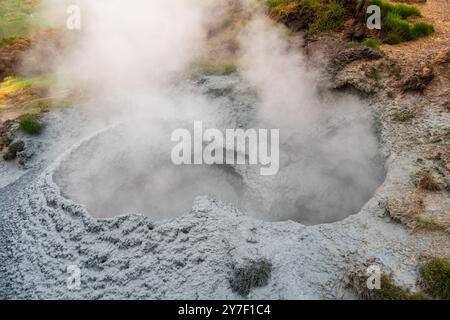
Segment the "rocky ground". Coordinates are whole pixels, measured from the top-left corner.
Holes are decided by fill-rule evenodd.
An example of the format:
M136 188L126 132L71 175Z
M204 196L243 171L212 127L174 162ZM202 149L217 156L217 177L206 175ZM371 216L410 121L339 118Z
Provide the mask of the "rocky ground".
M0 211L4 214L1 227L2 251L1 287L2 296L8 298L193 298L259 298L263 299L336 298L356 298L355 294L348 286L351 281L349 271L369 261L382 265L383 271L394 274L396 281L412 288L416 287L417 258L423 253L431 253L432 238L428 235L413 236L399 224L393 222L386 213L384 202L389 190L389 182L382 187L360 213L338 223L306 227L294 222L265 222L252 218L221 202L205 197L197 197L190 212L176 219L155 222L139 215L131 215L115 218L98 220L91 217L83 207L61 196L59 188L53 181L53 174L59 163L82 143L98 133L93 132L84 138L75 135L77 128L68 129L68 121L78 113L55 114L48 120L49 126L40 139L44 141L65 142L44 157L36 157L29 170L2 190L0 197ZM70 265L78 265L83 273L81 290L68 290L66 286L67 274L66 269ZM256 272L256 281L250 281L248 275ZM61 127L71 134L61 137ZM38 144L36 150L45 150L45 146ZM397 169L396 165L391 165L392 171ZM61 149L69 150L61 155Z
M393 162L402 163L403 169L403 177L397 176L393 182L392 190L387 199L387 210L394 219L402 223L415 232L431 232L438 243L444 244L442 254L449 257L448 235L450 224L449 182L450 144L450 112L448 107L450 103L450 26L448 18L438 10L445 8L446 3L441 1L430 1L419 6L424 16L434 21L436 32L429 37L396 45L382 45L379 50L366 47L346 48L345 33L321 34L306 41L306 49L315 66L326 65L325 74L332 74L331 78L324 76L330 82L330 86L339 90L353 89L367 98L380 122L381 142Z
M365 297L355 276L371 264L379 265L385 274L389 274L397 285L416 291L422 291L419 280L419 266L423 258L434 256L450 259L450 147L450 77L449 25L447 16L439 15L439 0L421 5L423 14L435 20L436 32L431 37L393 46L383 45L378 49L361 46L348 48L345 32L317 34L306 39L303 46L312 66L322 71L322 86L331 90L348 91L363 97L374 114L381 150L386 159L387 177L383 184L359 213L339 222L308 227L295 222L266 222L249 217L231 206L214 199L202 196L195 199L191 211L180 217L163 221L152 221L142 215L130 215L108 219L93 219L84 207L62 196L52 176L62 161L81 144L97 135L98 124L78 110L60 110L42 115L41 121L47 126L39 137L33 137L19 131L15 122L3 122L0 132L3 141L22 141L24 145L15 162L0 161L0 249L0 298L72 298L229 299L236 298L265 299L348 299ZM80 290L68 290L66 283L70 264L81 268L82 284ZM84 128L72 126L76 117ZM3 120L15 117L8 114Z

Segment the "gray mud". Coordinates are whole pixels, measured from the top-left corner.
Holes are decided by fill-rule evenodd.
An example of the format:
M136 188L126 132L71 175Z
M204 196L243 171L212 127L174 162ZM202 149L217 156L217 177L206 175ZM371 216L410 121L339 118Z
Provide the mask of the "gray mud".
M293 161L277 180L263 181L256 178L256 170L248 167L234 168L240 177L222 170L210 169L200 187L209 186L208 178L228 185L219 187L232 191L229 199L194 194L200 189L190 189L179 208L172 203L190 187L183 184L168 197L159 198L163 191L144 200L146 187L142 187L142 202L119 201L112 205L108 204L115 195L119 199L125 195L121 190L99 196L99 206L76 192L83 190L93 193L102 187L102 176L107 177L109 170L122 170L121 165L135 159L138 151L119 147L120 154L108 154L97 147L105 145L101 139L115 140L118 126L103 124L104 130L98 131L99 123L92 123L76 111L70 110L49 115L48 126L41 139L40 152L20 178L0 189L0 211L2 216L0 227L0 298L16 298L163 299L230 299L243 297L233 291L230 285L233 270L249 261L265 258L272 266L267 286L250 289L248 298L261 299L355 298L346 286L348 271L370 259L376 259L388 270L397 270L402 283L414 286L416 274L416 258L429 244L426 239L417 240L384 216L383 200L390 187L388 182L378 189L378 184L365 191L352 211L341 212L343 207L336 207L335 223L308 226L292 221L297 211L281 210L275 218L270 215L278 208L295 208L299 203L291 200L298 197L300 179L292 179L293 172L302 165L302 161ZM220 117L226 123L234 122L247 126L254 125L250 100L244 90L242 100L233 95L233 101ZM67 289L67 268L71 264L81 269L81 287L77 290ZM236 79L211 78L207 90ZM275 199L281 193L273 191L277 183L291 181L284 194ZM162 212L165 208L174 213L175 218L163 220L155 211ZM107 166L90 171L90 162L97 158ZM135 185L139 172L131 171L133 179L125 182ZM84 127L69 126L77 116ZM328 198L325 190L316 196L318 202ZM79 162L84 160L84 174L79 176ZM124 169L125 177L132 168L140 168L141 163ZM148 202L155 202L155 210L146 210ZM354 194L358 184L352 189L338 191ZM229 97L219 96L223 103L230 103ZM379 163L371 167L380 176ZM192 175L188 174L181 179L190 183ZM148 159L156 159L150 147ZM141 183L150 184L154 175ZM246 105L248 112L236 112ZM398 170L391 163L387 171ZM150 161L149 170L159 163ZM184 207L192 196L190 209ZM99 219L93 215L115 217ZM85 154L91 154L93 159L86 159ZM121 162L121 155L128 156ZM241 201L247 198L255 201Z

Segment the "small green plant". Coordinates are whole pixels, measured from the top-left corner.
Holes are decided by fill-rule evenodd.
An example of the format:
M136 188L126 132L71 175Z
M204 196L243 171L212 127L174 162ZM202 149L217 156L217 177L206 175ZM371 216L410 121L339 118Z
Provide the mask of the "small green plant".
M33 28L41 23L41 19L36 9L38 5L39 0L29 0L25 1L21 0L0 0L0 38L4 37L19 36L28 36Z
M408 5L403 4L399 3L401 4L390 4L390 9L393 13L398 15L403 19L405 19L412 16L420 16L420 12L416 7Z
M434 296L443 299L450 300L450 262L438 257L433 257L423 264L420 268L421 285Z
M403 288L397 285L391 277L385 274L381 274L381 285L379 290L375 290L376 292L376 299L383 300L426 300L427 298L426 296L420 293L412 293L409 289Z
M377 38L369 38L363 41L364 46L365 45L374 48L376 48L382 44L384 42L381 39Z
M390 12L385 16L384 23L384 27L394 31L398 33L401 37L402 38L406 40L412 40L411 30L410 25L407 21L403 19L398 15L392 12Z
M9 37L1 39L0 40L0 46L9 45L13 43L16 39L16 37L12 36L13 37Z
M237 267L234 268L232 278L230 279L230 283L232 291L236 292L243 296L247 296L252 288L257 287L261 287L267 285L269 280L272 269L272 265L270 261L265 258L253 260L243 266Z
M19 127L25 132L29 134L34 134L32 135L38 134L41 132L43 127L41 123L35 116L28 114L24 115L19 118Z
M341 1L337 0L265 0L271 14L276 17L285 17L290 14L306 12L311 13L311 22L308 28L308 33L312 34L317 32L331 30L331 31L338 30L343 24L348 14L347 10L344 6Z
M335 0L331 0L327 2L322 2L319 4L317 4L318 1L311 0L307 0L304 4L311 3L311 5L315 10L315 20L310 26L308 31L310 34L322 31L331 30L338 30L343 24L347 15L347 11L342 4Z
M415 35L417 37L423 37L429 35L434 32L434 27L431 25L427 23L423 22L419 22L415 23L412 31Z
M403 41L409 41L417 39L417 38L426 36L434 32L434 28L432 25L422 21L410 22L416 20L421 16L420 11L414 6L402 4L394 4L384 0L371 0L370 4L376 5L381 8L382 25L381 34L383 42L389 44L397 44Z

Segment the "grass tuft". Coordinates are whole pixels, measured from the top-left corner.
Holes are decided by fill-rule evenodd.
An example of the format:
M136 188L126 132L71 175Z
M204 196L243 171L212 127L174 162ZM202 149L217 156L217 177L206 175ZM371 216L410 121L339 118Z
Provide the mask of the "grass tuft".
M442 258L434 257L424 263L420 268L421 284L434 296L438 298L449 300L450 298L450 263Z
M35 135L40 133L41 132L43 127L41 123L35 116L28 114L24 115L19 118L19 125L20 129L21 129L26 132L26 133Z
M381 274L381 285L379 290L376 290L376 298L380 300L425 300L428 298L422 294L418 293L412 293L409 289L403 288L397 285L390 276L385 274Z
M414 24L412 31L416 37L421 37L427 36L434 32L434 27L431 25L427 23L423 22L418 22Z
M420 16L420 11L414 6L402 4L395 4L385 0L373 0L369 3L372 5L376 5L380 7L381 11L382 18L386 16L386 14L392 13L397 15L404 19L408 18L412 16Z
M442 189L441 185L436 180L431 172L427 170L422 170L416 174L418 187L429 191L438 191Z
M316 17L315 21L311 24L308 31L310 34L322 31L333 30L338 30L343 24L347 15L347 11L342 4L335 0L331 0L327 2L314 0L309 0L304 2L307 4L309 3L314 10Z
M6 77L0 84L0 98L16 93L20 91L34 86L41 87L47 87L55 83L55 77L51 75L42 75L44 76L28 77L12 77L14 76Z

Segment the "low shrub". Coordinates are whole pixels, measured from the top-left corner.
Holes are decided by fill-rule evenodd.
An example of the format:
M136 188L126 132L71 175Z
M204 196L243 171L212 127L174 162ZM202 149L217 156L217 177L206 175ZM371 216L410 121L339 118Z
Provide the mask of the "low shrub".
M28 115L24 115L19 118L19 127L24 131L29 134L38 134L42 131L42 127L43 127L41 123L35 116L27 114Z

